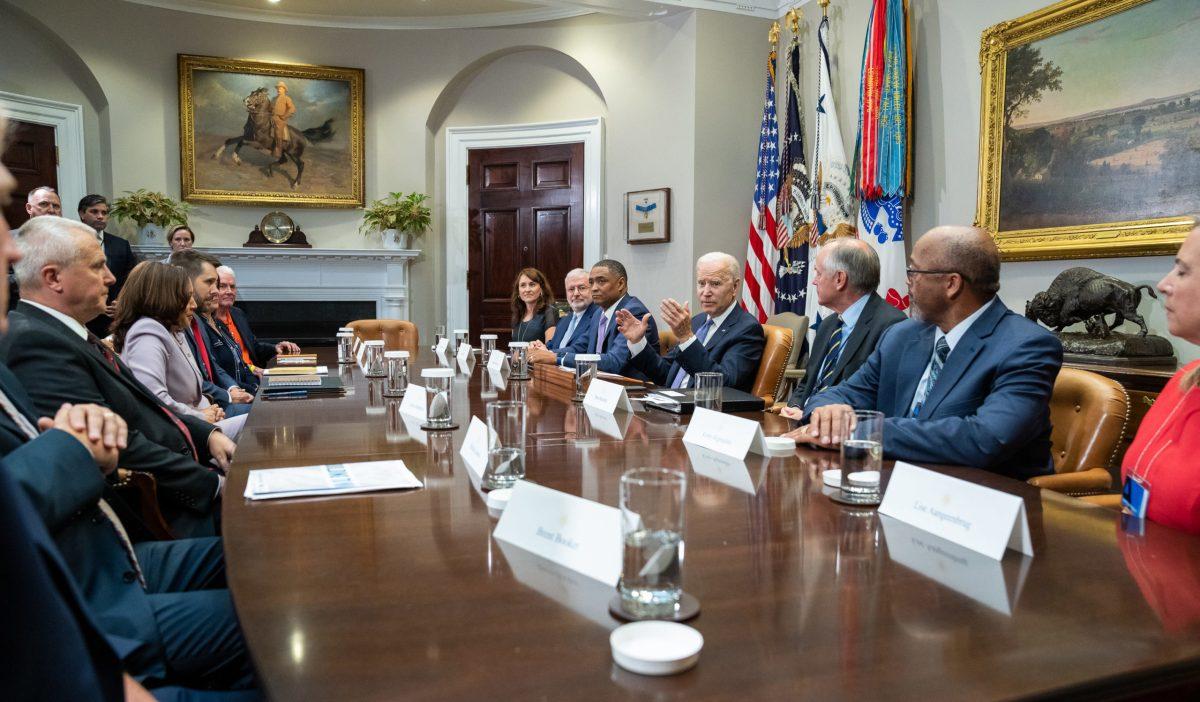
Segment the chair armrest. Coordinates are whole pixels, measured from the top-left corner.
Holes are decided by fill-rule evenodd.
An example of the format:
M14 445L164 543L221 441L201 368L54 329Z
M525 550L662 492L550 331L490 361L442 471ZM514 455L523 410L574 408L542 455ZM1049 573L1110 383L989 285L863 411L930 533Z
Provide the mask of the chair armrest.
M1111 489L1111 476L1105 468L1094 468L1071 473L1063 473L1031 478L1026 482L1032 486L1050 490L1073 496L1090 495L1105 492Z
M1121 502L1122 496L1119 494L1103 494L1099 495L1080 496L1081 500L1103 507L1119 511L1121 508Z
M806 369L800 368L789 368L784 371L784 378L789 379L803 379L806 374Z
M113 485L116 493L135 508L142 525L155 540L173 540L175 537L161 512L157 497L157 484L153 475L146 472L118 468L118 480Z

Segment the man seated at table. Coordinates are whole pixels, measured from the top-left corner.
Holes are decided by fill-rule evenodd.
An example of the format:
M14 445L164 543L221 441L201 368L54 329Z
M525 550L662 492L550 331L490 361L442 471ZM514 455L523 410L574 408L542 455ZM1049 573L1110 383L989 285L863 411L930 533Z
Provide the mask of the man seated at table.
M907 274L914 318L888 328L867 362L845 382L819 393L808 403L801 427L787 435L799 441L830 448L841 444L844 414L854 409L881 411L885 416L883 439L885 457L900 460L973 466L1023 479L1051 472L1049 402L1062 360L1060 339L1035 323L1009 310L999 298L1000 253L987 231L970 227L937 227L916 240Z
M628 276L624 265L612 259L604 259L595 264L589 274L592 299L599 309L587 327L587 333L574 339L567 349L555 355L562 365L573 368L575 355L581 353L601 354L598 370L644 380L648 377L630 364L631 356L628 345L619 336L615 315L618 310L627 310L638 318L648 314L648 310L638 298L628 294ZM656 354L659 348L658 332L654 319L650 317L645 337L650 346Z
M217 289L218 295L218 306L214 314L216 320L240 347L242 361L256 374L279 354L301 354L300 346L290 341L281 341L276 344L259 341L252 330L246 313L235 306L237 291L237 280L233 269L224 265L216 267L218 279Z
M0 341L0 356L30 394L33 406L41 415L54 416L62 403L103 405L124 418L130 428L128 446L119 454L122 468L149 472L156 478L161 511L177 536L202 536L216 533L215 511L223 481L218 472L206 466L212 459L222 471L227 468L235 447L232 441L205 421L192 417L176 417L84 324L105 309L108 285L112 282L100 244L89 226L63 218L47 216L32 219L19 230L17 245L23 257L15 266L22 299L10 317L10 331Z
M617 310L617 323L631 354L631 365L657 384L675 389L692 387L695 374L703 372L721 372L724 377L724 385L748 392L752 388L764 350L763 326L736 304L741 283L738 260L726 253L714 252L699 257L696 266L696 284L701 313L691 317L688 304L669 298L662 301L660 307L662 317L676 335L677 344L665 358L649 347L644 338L652 319L648 312L639 319L625 309Z
M529 356L530 361L544 363L559 363L573 342L585 335L599 307L592 301L590 288L589 273L581 268L575 268L567 274L564 281L567 301L571 309L571 314L563 317L557 322L551 341L544 343L537 341L530 343Z
M170 264L183 268L192 279L194 295L197 303L190 332L185 336L199 364L203 376L217 387L228 392L230 401L238 404L251 402L260 380L242 359L242 349L213 317L219 306L219 297L217 268L222 264L214 256L192 249L187 249L171 254ZM226 414L233 415L227 406Z

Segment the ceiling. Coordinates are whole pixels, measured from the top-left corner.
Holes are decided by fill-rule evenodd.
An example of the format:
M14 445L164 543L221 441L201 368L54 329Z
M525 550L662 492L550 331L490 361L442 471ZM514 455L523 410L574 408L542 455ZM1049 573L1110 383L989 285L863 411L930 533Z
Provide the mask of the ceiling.
M230 18L300 25L350 28L419 29L482 27L542 22L595 13L644 18L662 16L688 9L706 9L775 19L797 1L792 0L434 0L284 0L274 3L263 0L125 0L129 2L175 10Z

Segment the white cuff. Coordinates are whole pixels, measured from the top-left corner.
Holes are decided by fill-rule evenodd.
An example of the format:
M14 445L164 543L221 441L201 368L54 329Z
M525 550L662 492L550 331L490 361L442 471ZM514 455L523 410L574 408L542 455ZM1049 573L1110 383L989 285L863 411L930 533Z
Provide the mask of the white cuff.
M646 348L647 343L644 336L638 342L634 343L626 341L632 357L638 355L642 350Z
M689 347L697 338L695 334L693 334L686 340L678 344L676 347L681 352Z

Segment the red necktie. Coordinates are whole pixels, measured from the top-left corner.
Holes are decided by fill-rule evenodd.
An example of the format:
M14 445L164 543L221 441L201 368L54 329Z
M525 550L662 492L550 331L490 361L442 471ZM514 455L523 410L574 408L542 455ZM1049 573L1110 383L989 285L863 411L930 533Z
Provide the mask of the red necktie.
M181 420L164 405L155 399L155 403L173 425L178 429L185 439L195 460L199 460L197 450L190 433ZM123 370L115 354L95 335L89 332L88 337L89 343L99 351L119 375L123 375Z
M215 378L208 353L197 319L193 317L191 327L192 333L204 367L207 373L207 378L211 383Z

